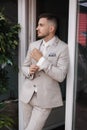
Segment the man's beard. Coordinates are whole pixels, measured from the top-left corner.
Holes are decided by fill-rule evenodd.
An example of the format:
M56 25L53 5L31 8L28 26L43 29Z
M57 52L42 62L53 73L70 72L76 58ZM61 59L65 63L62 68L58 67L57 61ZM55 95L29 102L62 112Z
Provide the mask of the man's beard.
M37 33L37 36L40 40L42 38L43 39L47 37L48 35L49 37L49 33L48 33L45 35L39 36Z
M41 39L45 38L45 36L39 36L37 35L38 38Z

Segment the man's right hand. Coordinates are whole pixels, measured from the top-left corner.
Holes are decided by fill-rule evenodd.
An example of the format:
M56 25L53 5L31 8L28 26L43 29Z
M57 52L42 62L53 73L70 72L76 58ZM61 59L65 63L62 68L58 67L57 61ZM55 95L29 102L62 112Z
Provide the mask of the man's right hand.
M36 65L32 64L29 68L29 73L32 74L36 73L37 70L38 72L39 67Z

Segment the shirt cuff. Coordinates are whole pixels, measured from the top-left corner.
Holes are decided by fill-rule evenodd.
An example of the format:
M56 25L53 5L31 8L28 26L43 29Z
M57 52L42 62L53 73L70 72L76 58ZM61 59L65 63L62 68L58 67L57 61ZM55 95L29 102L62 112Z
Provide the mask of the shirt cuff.
M30 74L30 70L28 68L28 73L29 79L33 79L34 75L35 74Z
M39 66L39 71L43 69L42 66L42 65L45 60L44 56L43 58L42 56L37 63L37 66Z

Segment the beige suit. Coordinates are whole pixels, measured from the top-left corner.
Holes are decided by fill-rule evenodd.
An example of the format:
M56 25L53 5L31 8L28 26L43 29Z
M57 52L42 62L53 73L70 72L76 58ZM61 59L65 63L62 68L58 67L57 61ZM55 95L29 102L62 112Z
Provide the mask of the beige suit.
M34 88L36 85L37 89L37 102L38 106L42 107L43 108L50 108L57 107L63 105L62 97L60 88L59 83L60 82L62 82L65 78L68 70L69 60L68 52L68 48L67 44L66 44L57 37L56 36L55 42L50 46L48 46L46 53L44 56L45 58L45 60L42 65L43 70L37 72L33 77L33 78L28 74L28 70L30 65L32 64L36 64L36 62L35 60L30 58L30 52L35 48L39 49L40 50L42 42L42 40L35 41L34 43L30 44L26 59L25 60L23 65L22 68L23 73L25 77L25 81L22 88L20 96L20 100L25 103L28 103L30 100L34 92Z

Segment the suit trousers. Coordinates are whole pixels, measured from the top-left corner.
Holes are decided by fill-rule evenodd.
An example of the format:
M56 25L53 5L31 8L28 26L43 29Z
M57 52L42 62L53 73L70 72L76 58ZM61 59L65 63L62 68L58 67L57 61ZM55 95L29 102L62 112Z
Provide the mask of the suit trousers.
M52 109L53 108L40 108L37 104L37 95L38 94L34 93L29 103L27 104L22 102L23 108L23 114L24 126L24 130L42 130L43 127Z

